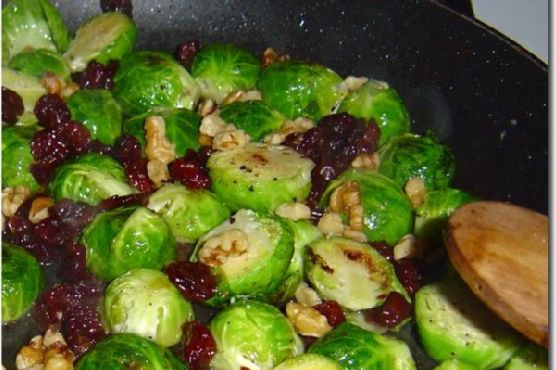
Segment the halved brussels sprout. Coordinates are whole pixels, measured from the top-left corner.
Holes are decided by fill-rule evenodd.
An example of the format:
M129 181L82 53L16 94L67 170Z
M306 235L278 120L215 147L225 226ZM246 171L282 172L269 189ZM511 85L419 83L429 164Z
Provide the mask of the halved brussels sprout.
M430 357L438 361L448 360L454 358L476 366L482 369L491 369L503 366L512 356L522 343L522 338L510 327L502 321L485 306L457 276L453 276L440 282L427 285L417 292L415 298L415 316L418 332L423 346Z
M168 140L174 147L174 151L177 157L183 157L188 149L198 150L200 146L199 143L199 135L200 117L194 112L184 109L167 109L163 110L158 110L154 111L130 118L123 123L123 132L134 136L140 142L143 152L146 146L146 132L144 128L144 122L147 117L152 116L159 116L163 117L165 124L165 133Z
M39 78L44 74L48 72L52 73L64 80L70 78L71 71L68 65L61 55L53 51L41 49L41 50L24 51L14 56L9 62L8 67L26 73L35 77Z
M367 120L373 119L377 124L380 130L380 145L384 144L388 139L394 136L410 132L410 124L409 115L397 92L385 82L371 79L367 82L357 91L350 92L340 105L338 112L345 112L359 118L363 118Z
M548 350L533 343L528 343L514 354L510 361L504 366L503 370L549 370L549 355Z
M352 310L358 310L372 308L382 304L390 292L395 291L403 295L409 300L406 292L398 280L393 267L381 254L367 245L344 238L338 237L318 239L307 246L305 260L307 277L312 285L323 298L334 300L343 307Z
M175 259L176 254L175 243L169 228L162 218L144 207L123 207L99 214L84 230L80 241L86 247L86 262L88 270L92 272L103 280L108 281L132 269L140 268L161 269L167 264Z
M267 134L279 129L282 125L286 118L279 112L270 108L264 102L254 100L245 102L238 102L221 106L220 111L220 117L228 123L233 123L235 127L243 130L250 135L253 141L259 141Z
M122 130L122 115L121 108L112 96L110 91L102 89L82 89L73 93L67 100L67 105L71 113L72 119L82 123L88 130L92 139L96 139L107 145L113 145L121 134Z
M134 188L128 185L125 181L125 177L123 168L117 161L106 155L94 154L85 154L67 162L58 167L47 185L48 192L53 196L56 201L66 198L79 202L83 202L90 205L94 205L103 200L115 195L126 195L138 192Z
M332 113L336 107L347 94L347 89L344 85L342 79L333 71L319 64L291 60L275 63L264 69L257 83L257 87L262 93L263 101L271 107L279 111L291 120L301 116L309 117L316 122L320 117Z
M34 160L31 152L30 143L32 137L37 130L37 127L27 127L7 126L2 128L2 187L11 187L24 186L33 192L39 191L39 185L30 171L30 167Z
M23 51L42 49L61 52L65 51L70 41L70 36L69 32L56 8L50 4L48 0L11 0L2 10L2 65L7 64L13 56Z
M102 304L102 319L111 333L134 333L149 339L160 345L167 347L177 344L182 336L182 325L194 318L194 314L192 306L182 295L162 271L148 269L134 269L116 278L107 286Z
M194 58L191 68L191 74L197 81L201 89L201 95L205 98L209 98L213 100L217 103L221 103L228 93L238 90L246 90L254 87L259 76L261 68L260 64L257 58L247 51L234 45L228 44L209 44L201 49Z
M71 68L72 72L79 72L85 70L88 62L95 60L100 63L106 64L111 60L119 60L134 49L137 36L137 28L133 20L126 15L120 12L111 12L98 15L82 25L77 29L74 39L70 43L64 56Z
M223 222L230 216L230 212L215 195L208 191L204 190L189 190L185 186L178 184L166 184L149 197L148 208L161 216L166 222L170 228L177 242L184 243L192 243L205 234Z
M211 320L210 329L217 346L217 351L211 362L211 369L218 370L234 370L247 369L270 370L280 363L303 352L303 345L293 327L283 314L275 307L264 303L253 301L239 301L221 311Z
M311 184L311 171L314 165L312 161L304 157L290 147L258 143L249 143L241 147L212 154L207 163L213 191L233 210L244 208L270 212L283 203L295 201L301 201L309 195Z
M434 368L433 370L480 370L481 368L471 364L466 363L456 359L450 359L452 360L448 360L444 361Z
M127 370L131 369L152 370L188 370L189 368L186 364L180 361L170 350L158 345L151 341L135 334L122 334L112 334L98 343L80 358L75 367L76 370L96 370L100 369L113 370Z
M412 370L416 369L410 350L406 343L393 337L369 332L345 321L326 335L318 340L309 348L308 352L319 354L334 360L341 364L347 370Z
M355 181L359 187L359 195L363 209L364 232L370 241L385 241L392 246L403 236L411 232L413 224L413 217L411 205L407 197L393 181L372 170L362 169L349 169L329 184L321 200L321 208L327 208L329 198L335 189L349 181Z
M301 355L287 360L283 362L278 366L273 369L276 370L316 370L314 369L323 370L344 370L344 367L341 366L336 362L324 356L318 354L312 353L306 353Z
M454 174L455 168L454 156L448 147L437 142L433 136L419 136L410 134L406 134L392 138L379 149L380 163L379 172L395 181L399 186L403 188L407 181L414 177L419 177L423 179L427 191L442 189L448 187Z
M35 104L39 98L47 93L47 91L36 77L27 74L7 67L2 67L2 86L14 91L20 95L23 101L24 109L23 115L19 117L19 124L25 125L34 124L37 120L34 111Z
M293 239L290 228L279 218L272 216L264 216L249 210L240 210L228 220L205 235L198 241L196 250L192 254L191 259L209 265L218 282L216 294L205 303L218 307L237 297L251 297L257 299L265 300L277 290L282 283L294 252Z
M36 298L43 288L45 281L43 272L39 264L36 259L21 247L6 243L2 243L2 323L16 320L23 316L34 303Z
M161 52L140 51L128 54L122 59L118 70L114 78L113 95L120 104L125 115L130 116L142 114L154 108L185 108L191 110L195 107L199 96L199 87L197 83L182 66L175 61L171 55Z

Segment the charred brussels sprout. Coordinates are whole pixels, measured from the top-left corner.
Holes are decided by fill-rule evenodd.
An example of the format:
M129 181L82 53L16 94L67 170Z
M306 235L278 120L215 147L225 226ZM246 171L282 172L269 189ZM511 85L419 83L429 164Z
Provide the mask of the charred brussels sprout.
M547 350L532 343L528 343L515 353L515 354L508 363L504 366L504 370L549 370L549 354Z
M199 96L199 87L195 81L184 68L173 59L171 55L160 52L141 51L128 54L122 59L118 70L114 78L113 95L120 104L125 115L130 116L142 114L154 108L185 108L191 110L195 107Z
M186 322L192 320L194 316L192 306L169 280L165 274L157 270L143 269L136 269L127 272L113 280L106 289L102 305L102 317L109 331L113 333L134 333L149 339L160 345L167 347L178 343L182 336L182 325Z
M198 83L201 89L201 95L205 98L209 98L220 104L229 92L239 90L245 90L253 88L259 76L261 68L260 64L257 58L247 51L231 44L209 44L201 49L194 58L191 68L191 73Z
M72 119L83 123L90 133L92 139L96 139L107 145L113 145L118 137L121 135L122 119L122 114L121 109L108 90L100 89L90 90L92 89L83 89L75 92L68 98L67 105L71 113Z
M297 61L285 61L275 63L264 69L257 83L257 87L262 93L263 101L271 107L279 111L289 119L294 119L300 116L305 116L317 121L321 117L331 113L347 93L347 89L342 82L341 78L333 71L319 64Z
M95 370L99 369L114 370L127 370L131 369L152 370L189 370L188 366L179 360L170 350L158 345L151 341L135 334L125 334L113 334L98 343L83 356L77 363L75 369L78 370Z
M384 144L388 139L394 136L410 132L410 124L409 115L398 94L386 82L374 80L369 80L357 91L350 92L340 105L338 112L346 112L356 117L368 120L372 119L376 122L380 130L380 145Z
M94 205L103 200L115 195L124 195L135 193L135 189L128 185L125 181L124 171L120 164L109 156L96 154L86 154L65 163L57 168L47 186L49 193L58 201L64 198L86 203L90 205Z
M287 359L303 353L303 346L298 336L287 319L277 308L264 303L253 301L240 301L219 312L211 321L210 329L217 346L217 351L211 362L211 368L215 370L240 370L241 368L267 370L273 369L277 365Z
M175 259L176 254L175 243L170 230L162 218L144 207L124 207L101 213L84 229L81 240L86 249L86 260L87 268L101 279L108 281L132 269L139 268L161 269L167 264Z
M337 361L347 370L412 370L416 369L410 350L406 343L402 341L389 336L369 332L349 323L345 322L338 326L326 335L315 342L308 350L309 353L316 353Z
M240 210L228 220L204 236L199 241L191 259L209 265L217 280L217 293L205 303L218 307L237 297L249 297L265 300L277 290L283 281L294 251L293 239L289 228L281 219L271 216L262 216L250 210Z
M30 144L31 138L38 128L34 127L26 127L8 126L2 128L2 187L11 187L24 186L33 192L39 191L39 185L30 171L30 167L33 162L33 157L31 151Z
M6 243L2 243L2 323L16 320L23 316L34 303L36 298L44 286L44 277L43 272L36 259L27 252L21 247Z
M277 111L272 109L260 101L250 101L246 102L239 102L223 105L220 110L220 115L226 122L235 124L234 126L245 131L255 141L259 141L267 134L279 129L286 119L282 114Z
M71 72L69 67L61 55L53 51L41 49L42 50L25 51L18 54L11 59L8 65L12 69L21 71L35 77L39 78L46 73L49 72L63 79L69 79Z
M37 120L34 112L34 108L37 101L41 96L47 93L47 90L43 87L38 78L22 72L11 69L12 68L2 67L2 86L14 91L20 95L23 101L24 109L23 115L19 117L19 125L27 125L35 123Z
M491 369L503 366L512 356L522 343L522 339L505 323L498 318L480 302L460 279L454 276L446 280L423 287L415 295L415 316L419 335L422 343L428 355L438 361L448 360L454 358L478 367L482 369Z
M230 212L215 195L210 192L203 190L189 190L185 186L178 184L166 184L149 198L148 208L161 216L166 222L172 231L177 242L184 243L192 243L209 231L223 222L230 216Z
M250 143L238 148L214 153L208 161L207 165L212 183L212 189L233 211L242 208L249 208L259 211L265 211L270 212L283 203L303 200L308 196L311 185L311 171L314 165L312 161L302 156L289 147L257 143Z
M423 179L427 191L442 189L448 187L455 171L455 164L453 155L450 149L446 146L439 143L431 136L418 136L410 134L406 134L392 138L379 149L380 161L379 172L395 181L400 187L404 187L407 181L415 177L419 177Z
M134 49L137 36L137 28L134 22L127 16L120 12L111 12L96 16L77 29L74 39L70 43L67 51L64 55L70 66L73 72L83 71L86 67L88 62L95 60L100 63L106 64L111 60L119 60Z
M344 367L341 366L336 362L328 358L321 355L312 353L310 354L307 353L287 360L283 362L278 366L273 369L276 370L316 370L314 369L323 370L344 370Z
M450 360L444 361L434 368L433 370L480 370L481 368L471 364L466 363L456 359L452 359Z

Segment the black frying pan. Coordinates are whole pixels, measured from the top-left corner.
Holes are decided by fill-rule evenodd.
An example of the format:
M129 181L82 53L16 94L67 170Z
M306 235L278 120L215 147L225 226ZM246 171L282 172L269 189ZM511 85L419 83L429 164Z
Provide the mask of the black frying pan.
M139 27L138 48L172 51L178 42L191 38L199 38L202 44L215 41L235 43L259 54L269 45L296 58L317 61L335 70L343 76L350 74L386 80L399 92L409 109L416 133L431 129L454 150L457 165L455 185L486 199L509 201L546 213L548 208L548 67L522 49L483 25L434 2L397 0L349 1L322 0L318 1L286 0L249 1L135 0L133 16ZM97 0L57 0L56 4L72 30L101 10ZM3 329L4 365L12 364L15 352L34 333L29 319ZM422 369L432 365L417 351L414 356Z

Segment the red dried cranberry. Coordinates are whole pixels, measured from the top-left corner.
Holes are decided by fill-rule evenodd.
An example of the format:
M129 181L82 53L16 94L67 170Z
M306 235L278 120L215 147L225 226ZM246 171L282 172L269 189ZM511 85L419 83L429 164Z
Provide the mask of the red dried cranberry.
M382 306L369 309L364 311L364 316L367 321L374 323L386 328L392 328L411 316L412 312L412 306L400 293L394 292L390 292Z
M145 206L147 205L150 194L142 193L135 193L137 194L132 194L120 196L116 195L102 201L97 205L97 211L105 211L120 207L129 206Z
M393 247L383 241L377 241L379 242L374 242L370 243L371 247L373 248L389 261L392 262L394 261Z
M203 302L215 295L217 282L208 265L197 262L180 261L172 263L166 267L165 272L171 281L189 301L198 302Z
M24 107L22 97L16 92L8 88L2 87L2 93L1 91L2 101L2 121L7 123L14 124L18 121L18 117L22 115L24 111Z
M210 189L211 183L207 173L205 169L198 158L197 153L188 150L185 156L177 159L170 164L170 174L172 178L179 181L188 188L193 189Z
M341 307L337 302L332 300L328 300L314 306L313 307L327 318L328 323L333 327L337 326L346 320L343 311Z
M37 102L34 109L35 116L36 116L40 125L49 128L55 128L62 124L67 122L70 120L71 116L70 112L60 95L56 94L47 94L40 97Z
M61 229L59 224L56 219L50 217L43 220L36 224L33 231L36 236L46 244L52 246L58 246L63 244L65 237L64 233Z
M113 86L113 79L119 67L119 62L115 60L111 60L106 66L94 60L87 64L86 68L84 71L74 78L82 89L102 89L111 90Z
M210 362L216 351L216 344L209 329L198 321L194 320L186 323L183 328L184 338L184 358L186 363L194 370L201 370L210 369Z
M100 2L102 13L113 12L120 12L132 17L132 13L133 9L132 2L131 0L101 0Z
M136 160L141 158L142 149L140 143L135 137L131 135L125 134L120 137L115 146L114 156L124 165L132 162Z
M87 152L90 153L94 153L106 155L111 155L113 150L111 146L106 145L95 139L89 141L89 144L87 148Z
M193 40L188 40L177 45L175 54L176 60L187 68L190 68L193 60L196 55L200 49L200 42L196 39L191 39Z
M404 258L399 260L394 263L396 274L401 283L409 294L414 295L424 284L425 286L426 280L424 275L425 267L424 262L420 259L416 258Z
M147 160L143 158L140 158L124 165L124 169L129 183L141 192L151 192L155 190L154 182L148 177Z
M44 129L35 133L31 141L31 150L34 160L46 166L51 165L56 165L60 163L70 154L70 150L59 132L51 129Z
M106 336L106 332L102 326L100 315L97 310L93 307L78 305L72 305L65 313L64 319L62 322L61 331L68 344L68 346L77 358L84 354L87 350Z
M93 279L93 275L88 272L86 266L86 251L84 246L76 243L65 245L64 250L65 257L57 272L64 282L77 283L81 281L89 281Z
M198 153L190 149L188 149L186 153L186 157L192 156L193 157L197 156L196 157L196 158L200 164L204 167L206 167L206 164L213 152L212 148L209 146L201 146L198 152Z
M90 135L88 129L83 125L77 122L71 121L65 123L61 129L62 137L67 146L70 148L73 154L81 154L87 152L90 140Z

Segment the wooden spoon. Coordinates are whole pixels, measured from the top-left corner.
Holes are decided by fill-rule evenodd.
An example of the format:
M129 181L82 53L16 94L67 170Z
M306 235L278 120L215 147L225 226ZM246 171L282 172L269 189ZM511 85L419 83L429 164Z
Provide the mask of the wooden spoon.
M548 342L548 217L528 209L499 202L482 201L464 205L455 211L449 219L445 236L448 253L450 260L463 279L480 299L503 319L519 331L535 342L546 347Z

